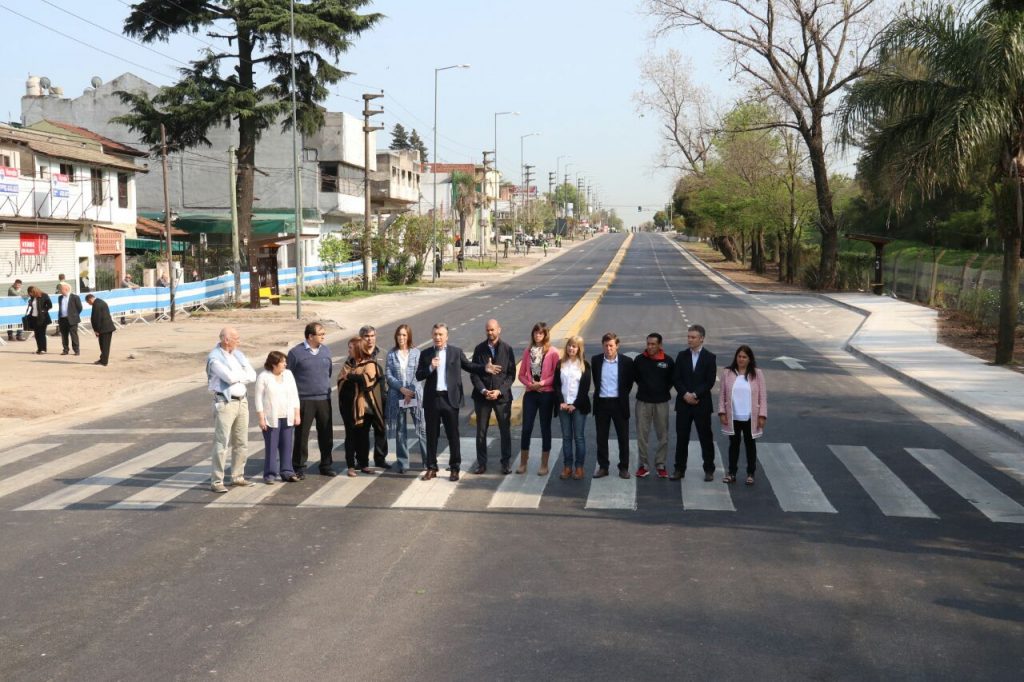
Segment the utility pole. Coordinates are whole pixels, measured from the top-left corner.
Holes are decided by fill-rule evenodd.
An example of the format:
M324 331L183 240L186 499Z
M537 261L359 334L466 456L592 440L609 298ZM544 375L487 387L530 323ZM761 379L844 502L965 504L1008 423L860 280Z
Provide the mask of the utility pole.
M175 319L175 281L173 265L170 209L169 205L167 147L165 126L161 123L162 170L163 174L164 221L167 250L167 263L170 300L170 318L173 323Z
M369 290L372 277L372 261L371 244L372 240L371 221L371 200L369 168L370 158L370 133L378 130L382 130L384 126L370 126L370 116L383 114L383 109L373 110L369 108L370 101L377 98L383 97L383 91L378 94L363 94L364 106L364 124L363 128L364 136L364 225L362 244L363 276L363 290Z
M297 109L296 69L295 60L295 33L294 0L290 1L290 29L292 116L293 170L294 177L295 231L295 241L296 283L295 289L296 305L296 318L301 320L302 295L304 283L304 250L301 241L303 220L302 209L300 148L298 142Z
M529 219L529 190L530 182L533 178L532 174L535 166L533 165L523 165L524 191L524 223L528 223Z
M238 208L237 189L237 161L234 147L230 145L228 150L229 164L229 192L231 212L232 240L232 264L234 276L234 305L240 305L241 297L241 283Z
M483 249L488 241L483 233L482 216L483 206L488 204L487 197L488 185L488 176L493 170L495 151L484 150L482 153L483 157L483 177L481 183L483 190L483 199L479 202L480 212L480 219L478 222L480 228L478 252L478 259L482 264L484 254ZM496 229L496 214L492 214L489 222L492 229ZM495 254L497 258L497 243L495 239Z

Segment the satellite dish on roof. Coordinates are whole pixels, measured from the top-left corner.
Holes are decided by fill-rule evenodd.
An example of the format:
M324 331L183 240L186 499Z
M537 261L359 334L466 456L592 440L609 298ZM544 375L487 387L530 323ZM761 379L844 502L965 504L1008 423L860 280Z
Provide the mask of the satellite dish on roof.
M90 83L93 88L97 88L101 86L103 82L102 78L98 76L91 77Z
M51 82L49 78L44 76L40 78L39 85L44 89L49 89L51 86Z

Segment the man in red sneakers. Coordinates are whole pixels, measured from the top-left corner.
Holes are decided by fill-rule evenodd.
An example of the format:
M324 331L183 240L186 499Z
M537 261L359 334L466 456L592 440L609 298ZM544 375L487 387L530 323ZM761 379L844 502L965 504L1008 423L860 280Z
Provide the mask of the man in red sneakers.
M674 360L663 352L663 336L657 332L647 335L645 351L634 359L634 370L637 387L635 407L638 457L638 468L635 475L640 479L649 476L649 434L653 424L657 442L654 458L658 478L669 478L666 467L668 444L669 407L674 369Z

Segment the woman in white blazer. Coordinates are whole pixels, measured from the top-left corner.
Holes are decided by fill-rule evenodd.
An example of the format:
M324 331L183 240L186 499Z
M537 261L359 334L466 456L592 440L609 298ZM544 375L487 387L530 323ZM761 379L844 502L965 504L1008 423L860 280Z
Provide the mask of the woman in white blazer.
M287 356L279 351L270 351L264 364L264 371L258 375L255 386L255 400L259 424L264 436L265 452L263 479L266 484L274 484L279 477L282 481L294 482L298 480L293 470L292 455L294 427L300 423L300 403L296 384L292 374L287 368Z
M756 466L756 448L755 439L762 435L767 420L767 393L764 373L757 368L754 353L748 345L742 345L736 350L732 363L722 371L718 411L724 435L729 435L729 456L728 473L722 480L728 484L735 483L738 466L740 440L742 436L747 460L747 485L754 485Z

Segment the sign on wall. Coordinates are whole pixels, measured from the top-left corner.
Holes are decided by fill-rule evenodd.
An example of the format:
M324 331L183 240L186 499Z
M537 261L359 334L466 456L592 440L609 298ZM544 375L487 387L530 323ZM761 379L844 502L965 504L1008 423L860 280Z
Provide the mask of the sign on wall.
M58 174L53 174L51 181L51 188L54 199L69 198L70 194L69 181L69 177L65 174Z
M11 167L6 167L0 166L0 195L10 195L17 196L19 193L19 186L18 179L20 175L18 169Z
M48 244L48 235L46 234L21 232L19 236L20 248L20 256L43 256L48 255L49 251Z

